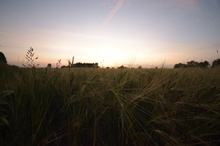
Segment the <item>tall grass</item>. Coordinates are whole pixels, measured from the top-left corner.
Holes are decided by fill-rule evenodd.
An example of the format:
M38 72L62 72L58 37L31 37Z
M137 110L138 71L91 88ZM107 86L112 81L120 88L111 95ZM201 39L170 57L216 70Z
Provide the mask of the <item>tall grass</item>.
M1 83L0 87L1 91L0 98L0 145L24 145L28 146L33 145L65 145L69 146L76 145L144 145L148 146L155 145L220 145L220 83L219 68L205 69L114 69L107 70L101 69L42 69L30 68L14 70L6 67L2 72L0 78Z

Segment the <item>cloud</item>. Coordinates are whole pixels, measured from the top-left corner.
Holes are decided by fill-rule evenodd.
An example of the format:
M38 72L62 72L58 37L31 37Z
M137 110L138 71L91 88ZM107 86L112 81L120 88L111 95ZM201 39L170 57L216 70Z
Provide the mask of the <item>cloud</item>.
M108 24L117 12L124 4L126 0L118 0L117 4L115 5L113 9L112 9L108 15L108 16L105 20L102 25L103 28Z

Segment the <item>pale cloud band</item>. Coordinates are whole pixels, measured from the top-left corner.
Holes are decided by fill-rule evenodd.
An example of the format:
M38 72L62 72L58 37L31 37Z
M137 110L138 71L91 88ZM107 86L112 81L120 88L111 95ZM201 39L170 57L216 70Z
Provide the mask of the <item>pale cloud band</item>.
M113 9L112 9L108 15L108 16L105 20L102 25L103 28L110 22L113 17L117 12L124 4L126 0L118 0L117 4L115 5Z

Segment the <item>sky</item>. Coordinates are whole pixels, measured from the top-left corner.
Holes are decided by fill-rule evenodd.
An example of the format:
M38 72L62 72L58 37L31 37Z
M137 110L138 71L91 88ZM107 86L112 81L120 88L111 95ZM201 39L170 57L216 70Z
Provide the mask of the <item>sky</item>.
M200 62L206 60L211 62L219 57L217 50L220 50L220 0L0 0L0 52L4 53L9 64L21 66L21 64L26 62L25 57L27 51L30 47L34 48L35 56L39 58L34 61L42 67L46 67L49 62L54 67L60 58L61 60L61 65L67 65L74 55L74 63L78 62L97 63L102 67L115 67L123 65L130 67L136 67L140 65L147 68L159 66L172 67L177 63L185 63L192 60Z

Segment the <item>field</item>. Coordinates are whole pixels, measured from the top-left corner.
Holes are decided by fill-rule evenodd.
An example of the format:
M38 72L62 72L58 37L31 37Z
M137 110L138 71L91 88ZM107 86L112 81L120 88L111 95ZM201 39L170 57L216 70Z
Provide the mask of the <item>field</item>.
M20 68L5 66L1 66L0 73L0 146L9 146L13 145L20 146L84 146L88 145L95 146L145 146L171 146L175 145L190 146L216 146L220 144L220 68L215 68L203 69L199 68L191 69L100 69L50 69Z

